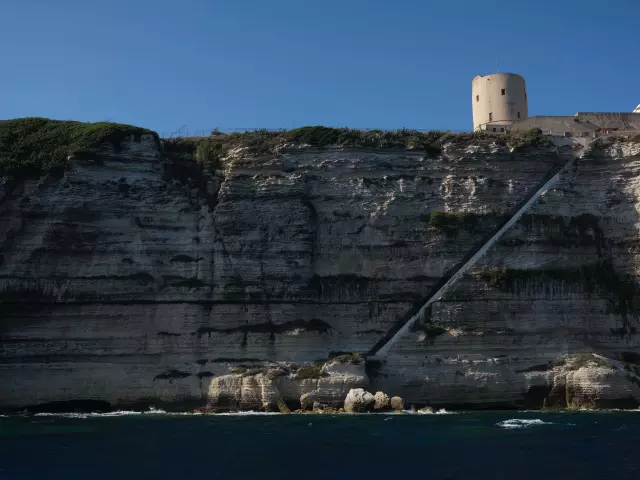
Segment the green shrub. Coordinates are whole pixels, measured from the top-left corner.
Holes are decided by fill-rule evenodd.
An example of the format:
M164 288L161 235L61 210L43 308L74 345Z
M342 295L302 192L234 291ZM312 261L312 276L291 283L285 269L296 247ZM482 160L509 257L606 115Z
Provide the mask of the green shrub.
M512 134L508 137L507 144L514 148L521 148L529 146L536 146L540 145L544 143L544 138L541 129L533 127L520 132L516 132Z
M195 155L197 147L203 140L202 138L194 137L179 137L175 138L168 138L162 139L163 146L165 153L171 153L188 154Z
M335 361L336 361L340 363L344 363L361 364L364 360L360 353L351 353L349 354L345 354L339 355L331 359Z
M483 271L480 275L490 286L498 288L505 291L512 292L516 291L519 282L533 281L538 283L545 284L552 281L574 283L581 283L586 293L592 293L596 288L596 286L606 286L608 281L603 278L602 266L598 265L587 265L579 268L558 268L526 269L494 268Z
M197 161L202 164L210 168L215 169L218 165L217 158L214 151L211 150L208 139L199 143L196 147L194 154Z
M390 131L372 130L359 130L347 128L336 128L320 126L309 126L290 130L259 130L241 133L236 132L228 134L222 134L215 131L206 141L205 148L209 154L201 156L202 161L207 165L212 161L218 161L233 149L240 148L245 148L249 154L258 156L272 154L280 148L290 145L306 145L317 148L323 148L333 146L387 149L404 149L409 148L424 151L429 155L438 154L441 150L439 141L446 133L441 131L421 132L414 130L402 129Z
M494 213L486 214L479 214L466 212L456 213L450 213L436 210L422 215L421 219L427 223L432 228L442 231L448 236L454 236L461 230L473 233L485 230L487 226L494 227L496 223L500 223L505 217Z
M108 122L88 123L52 120L44 118L33 117L0 121L0 176L28 176L63 170L67 165L68 155L86 153L99 144L109 142L117 149L125 138L132 135L138 138L143 134L151 134L159 141L156 133L142 128Z
M322 364L314 364L310 365L300 366L296 372L296 377L299 379L317 379L323 377Z
M444 328L438 325L436 325L432 323L427 323L423 324L423 329L426 334L428 338L434 338L447 332L448 331Z

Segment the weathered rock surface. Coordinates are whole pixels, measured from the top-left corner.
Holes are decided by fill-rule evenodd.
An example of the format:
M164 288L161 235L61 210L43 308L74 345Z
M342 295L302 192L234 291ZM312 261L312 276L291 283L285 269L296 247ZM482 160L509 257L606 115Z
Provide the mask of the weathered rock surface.
M374 403L373 410L385 410L390 408L390 399L388 395L383 392L378 391L374 396Z
M317 412L321 412L328 408L328 406L327 405L316 401L313 405L313 411Z
M618 407L635 408L640 401L640 380L635 369L628 370L617 362L603 357L590 354L570 355L560 358L546 370L526 372L526 377L530 392L546 393L544 399L544 406L550 408L609 408Z
M307 393L302 394L300 398L300 405L302 410L313 410L316 403L318 403L316 399L316 391L312 391Z
M635 379L613 367L585 367L565 374L547 366L568 354L595 352L628 365L640 361L637 333L639 303L635 286L640 266L638 251L640 176L640 143L614 141L590 148L571 172L531 210L455 288L431 307L429 320L443 330L418 329L394 347L386 362L367 365L354 359L329 361L317 368L311 364L343 352L367 352L457 264L550 174L564 165L572 150L542 147L515 152L495 144L449 144L437 159L412 150L294 149L254 159L237 152L216 173L204 173L195 165L168 162L151 142L130 141L118 152L100 152L100 162L76 161L62 178L50 177L18 183L3 179L0 186L0 409L76 399L102 400L117 406L144 404L223 409L279 409L284 401L295 406L303 395L313 393L314 401L337 408L352 389L364 388L402 396L409 404L535 407L559 403L566 384L571 402L630 405L637 399ZM299 365L309 365L314 375L296 375Z
M360 388L350 390L344 401L344 408L345 412L352 413L366 412L373 408L375 401L374 395Z
M404 410L405 406L404 401L401 397L395 396L390 399L390 406L393 410L400 411Z

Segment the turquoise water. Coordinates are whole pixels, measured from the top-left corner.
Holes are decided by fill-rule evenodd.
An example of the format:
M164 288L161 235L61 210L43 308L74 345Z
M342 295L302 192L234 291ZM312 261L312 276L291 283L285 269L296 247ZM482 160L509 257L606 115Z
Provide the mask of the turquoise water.
M252 479L256 480L363 479L370 480L386 478L463 479L640 479L640 412L569 413L509 412L484 412L444 415L283 415L189 416L154 414L110 416L79 415L75 418L54 416L0 417L0 479Z

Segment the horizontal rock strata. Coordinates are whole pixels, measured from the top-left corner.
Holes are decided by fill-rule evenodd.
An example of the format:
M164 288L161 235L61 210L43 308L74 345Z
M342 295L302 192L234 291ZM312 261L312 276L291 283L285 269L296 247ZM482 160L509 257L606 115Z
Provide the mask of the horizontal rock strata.
M368 351L455 266L575 152L550 146L514 150L486 141L447 144L440 155L430 157L421 151L332 148L290 148L260 158L234 151L215 172L205 172L194 162L180 163L164 155L153 142L130 139L119 152L100 151L95 161L75 159L63 176L0 183L0 409L85 398L120 405L167 405L174 408L259 409L299 408L301 395L337 409L351 389L365 388L404 398L410 404L487 406L561 403L560 385L568 385L569 401L583 403L638 398L628 376L591 367L588 374L554 375L555 367L536 371L566 354L595 352L628 363L639 350L635 336L638 321L635 298L637 215L638 143L616 142L594 147L578 162L576 170L562 179L449 294L432 306L428 321L396 346L385 363L368 365L354 357L327 363L328 358ZM598 387L614 377L620 386L613 397Z

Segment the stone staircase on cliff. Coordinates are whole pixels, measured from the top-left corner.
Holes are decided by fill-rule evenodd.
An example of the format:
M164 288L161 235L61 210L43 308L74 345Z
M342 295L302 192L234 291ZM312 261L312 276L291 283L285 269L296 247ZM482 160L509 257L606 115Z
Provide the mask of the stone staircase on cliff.
M416 322L423 321L430 306L437 301L455 284L462 278L464 274L478 262L485 254L522 216L534 204L550 189L554 187L563 173L570 171L580 155L574 155L557 173L547 176L536 190L518 206L514 214L507 220L500 227L491 237L484 241L476 248L472 249L462 261L446 274L442 278L434 287L435 292L429 295L428 299L420 307L409 312L406 317L402 319L370 350L366 356L368 361L381 361L387 356L393 345L411 331ZM586 142L580 142L584 147L583 154L589 145L597 139Z

